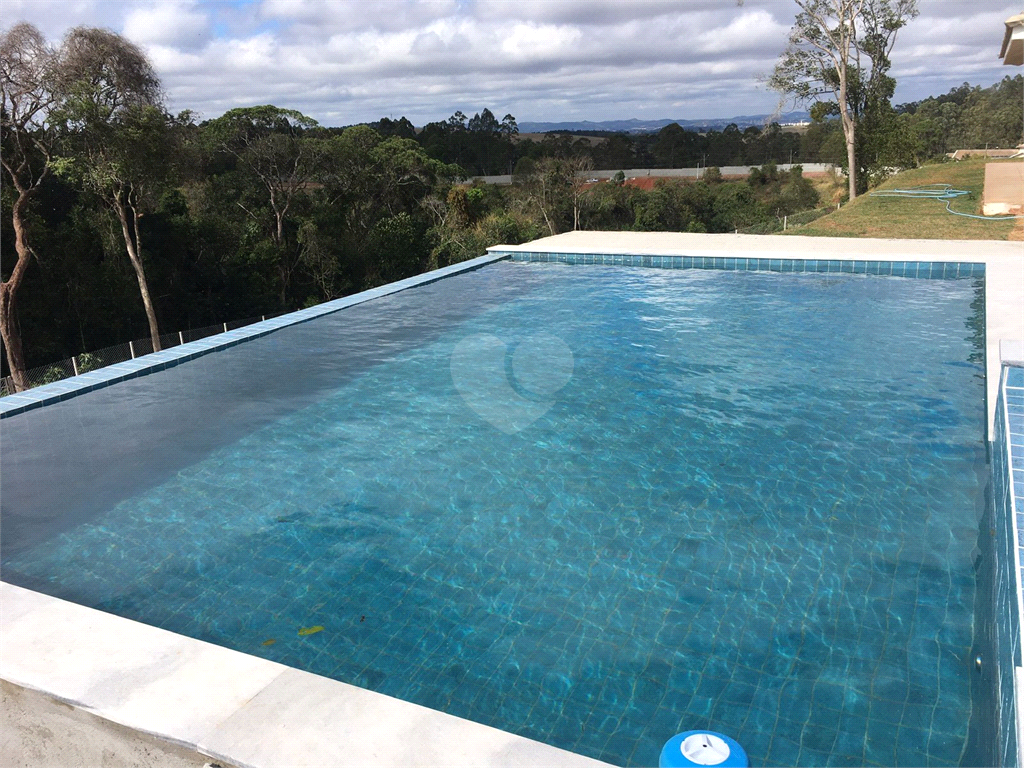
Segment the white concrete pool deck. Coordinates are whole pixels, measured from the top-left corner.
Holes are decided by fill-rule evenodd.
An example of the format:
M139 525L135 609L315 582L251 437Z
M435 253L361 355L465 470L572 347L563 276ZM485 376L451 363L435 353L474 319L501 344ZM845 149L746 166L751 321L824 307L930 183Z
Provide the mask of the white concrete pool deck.
M602 766L606 764L483 725L286 666L0 582L0 678L140 732L151 735L236 766L295 768L333 766Z
M236 766L432 766L598 766L606 764L446 714L4 583L0 585L0 678L114 723ZM499 246L493 251L536 251L764 258L770 254L788 258L983 262L986 266L986 292L989 404L994 404L993 383L998 380L1000 340L1012 355L1024 337L1024 243L867 240L765 236L579 232L548 238L522 246Z

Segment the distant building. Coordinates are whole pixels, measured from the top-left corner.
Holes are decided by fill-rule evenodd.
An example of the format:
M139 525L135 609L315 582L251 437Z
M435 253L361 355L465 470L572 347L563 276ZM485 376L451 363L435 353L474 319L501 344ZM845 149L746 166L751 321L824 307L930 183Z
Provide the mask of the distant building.
M1005 65L1024 65L1024 14L1016 14L1005 21L1005 32L1001 49L999 55Z

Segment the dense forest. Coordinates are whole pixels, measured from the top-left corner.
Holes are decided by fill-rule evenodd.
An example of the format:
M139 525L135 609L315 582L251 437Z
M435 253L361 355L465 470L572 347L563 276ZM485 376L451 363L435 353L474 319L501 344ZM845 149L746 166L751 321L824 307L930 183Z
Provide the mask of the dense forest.
M415 139L432 158L459 165L467 176L511 174L522 160L535 161L547 158L588 157L594 169L614 170L634 168L684 168L720 166L759 166L768 163L828 163L843 168L846 160L840 121L824 114L802 130L786 130L777 124L741 129L733 124L720 131L695 132L673 123L656 132L632 134L595 131L584 134L549 133L541 139L519 137L515 117L507 114L500 123L486 108L469 119L460 111L444 122L427 124L419 133L407 119L384 119L370 126L383 135ZM940 158L946 153L962 148L991 147L1014 148L1021 142L1024 77L1016 75L985 89L965 83L946 94L882 110L876 125L864 125L864 164L877 179L889 167L905 168Z
M696 133L671 124L655 134L521 137L512 114L498 120L489 109L416 128L405 118L343 128L324 127L296 111L269 105L238 109L200 123L188 112L170 115L161 100L153 72L127 41L82 39L79 47L122 45L138 81L127 87L109 55L97 61L82 53L76 70L63 72L63 101L19 130L5 101L2 253L4 285L19 280L15 321L27 369L124 341L181 330L306 306L479 255L492 244L520 242L576 228L719 232L750 228L820 205L819 194L799 169L780 171L778 163L843 162L842 136L833 120L820 119L800 133L773 126ZM1015 146L1022 135L1022 79L1021 75L987 88L964 85L944 95L895 108L884 131L871 135L875 179L892 169L929 162L963 146ZM647 190L619 179L597 185L586 181L592 169L697 167L707 169L701 181L660 181ZM757 166L745 181L723 180L716 166ZM512 173L513 184L503 186L469 182L473 176ZM113 89L135 88L110 99Z

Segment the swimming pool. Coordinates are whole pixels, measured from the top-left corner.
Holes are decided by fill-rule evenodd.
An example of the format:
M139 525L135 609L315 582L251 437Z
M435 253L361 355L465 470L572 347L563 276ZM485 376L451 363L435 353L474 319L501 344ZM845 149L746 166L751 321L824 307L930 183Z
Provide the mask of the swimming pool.
M963 758L969 717L975 550L984 464L984 393L977 282L824 275L780 275L502 263L367 304L162 372L5 420L5 440L27 449L3 463L5 580L328 675L614 762L650 764L668 735L692 726L728 731L761 763L957 763ZM38 510L72 508L62 521L39 519Z

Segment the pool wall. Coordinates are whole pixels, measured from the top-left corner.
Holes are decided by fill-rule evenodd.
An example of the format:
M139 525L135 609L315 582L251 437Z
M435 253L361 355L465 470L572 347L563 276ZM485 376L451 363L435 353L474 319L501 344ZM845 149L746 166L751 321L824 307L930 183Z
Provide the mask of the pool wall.
M992 497L994 513L994 570L992 640L993 650L997 657L994 684L996 717L990 738L995 737L997 764L1003 766L1022 765L1020 750L1024 743L1020 736L1020 722L1023 676L1021 651L1022 575L1022 531L1024 527L1024 361L1015 358L1024 356L1013 354L1011 359L1003 361L996 411L992 458Z
M493 249L491 253L508 257L514 261L598 265L631 266L676 269L701 269L780 272L787 273L865 274L934 279L953 279L985 276L984 263L964 262L890 261L822 259L760 258L705 256L664 256L637 254L561 253L521 251L510 252Z

